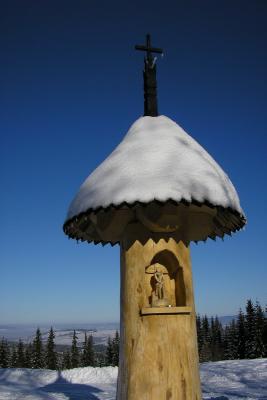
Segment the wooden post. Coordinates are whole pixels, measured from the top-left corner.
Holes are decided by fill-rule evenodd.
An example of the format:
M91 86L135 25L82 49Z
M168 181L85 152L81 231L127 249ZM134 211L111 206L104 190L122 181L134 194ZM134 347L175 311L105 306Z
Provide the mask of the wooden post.
M172 239L167 240L161 239L156 243L152 238L143 244L133 238L128 231L121 243L121 299L120 356L119 373L117 389L117 400L201 400L201 396L194 302L190 256L190 250L181 241L177 243ZM170 307L153 308L150 303L151 285L151 275L146 274L146 268L156 263L165 266L169 274L164 281L168 284Z

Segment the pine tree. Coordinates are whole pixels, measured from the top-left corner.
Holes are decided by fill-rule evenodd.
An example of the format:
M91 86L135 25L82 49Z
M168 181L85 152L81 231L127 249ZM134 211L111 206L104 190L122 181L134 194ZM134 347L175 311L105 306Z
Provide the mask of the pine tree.
M106 351L106 353L105 362L107 366L111 366L113 361L113 347L111 338L109 335L108 340Z
M96 352L98 353L95 353L95 366L99 367L103 367L106 366L105 353L100 352Z
M85 332L84 340L83 345L81 359L81 363L83 367L85 367L87 363L87 357L86 353L87 343L87 333Z
M33 342L32 353L32 368L39 369L44 367L44 359L42 342L41 337L41 333L39 328L37 328L35 337Z
M87 347L88 361L90 366L95 366L95 354L93 344L93 337L91 334L88 339Z
M203 345L203 341L201 325L201 318L199 314L196 317L196 325L197 333L198 349L199 355L201 354Z
M25 368L33 368L32 363L33 350L33 346L32 343L30 343L26 346L25 351Z
M83 347L82 361L82 365L83 367L90 366L95 366L95 357L93 345L93 337L91 334L88 338L85 332L85 339Z
M211 318L211 353L212 361L216 361L222 359L223 352L222 349L222 327L217 316L216 315L215 319Z
M67 352L64 352L63 356L62 369L71 369L71 356L69 351L65 351Z
M20 339L17 346L17 359L16 366L19 368L24 368L25 366L25 359L24 344L21 339Z
M10 352L9 347L7 342L3 337L0 343L0 367L3 368L7 368L9 365L9 360Z
M50 330L46 346L45 362L46 368L53 370L56 370L57 368L57 355L55 351L55 346L54 341L55 335L52 327L51 326Z
M71 351L71 366L72 368L76 368L79 367L79 351L77 345L77 338L76 331L74 330L72 342Z
M246 351L246 335L245 322L245 318L243 313L241 309L239 311L237 322L237 334L238 338L237 353L237 358L240 359L245 359Z
M119 364L119 352L120 340L118 331L116 331L115 336L112 342L112 365L114 366L118 366Z
M210 343L211 359L213 362L216 358L216 339L215 322L213 317L212 315L210 322Z
M210 332L210 328L208 319L206 315L202 318L201 324L201 328L203 340L203 345L200 354L200 361L203 362L211 361L211 349L210 342L211 344Z
M229 326L226 327L225 334L226 339L225 342L225 354L224 352L225 359L232 360L237 359L238 357L238 333L236 323L233 319Z
M265 351L264 357L267 357L267 307L266 305L265 312L264 322L263 335L263 340Z
M240 308L236 323L234 319L229 325L223 327L216 315L215 320L212 316L209 324L208 316L201 317L197 314L196 321L200 362L212 360L214 361L226 359L241 359L248 358L267 357L267 306L264 312L261 306L257 301L255 307L251 300L247 300L245 315Z
M265 320L264 313L261 306L260 306L259 302L256 302L255 311L255 336L254 341L255 339L255 357L260 358L264 357L265 353L264 338L264 330Z
M10 361L9 366L12 368L17 368L17 364L18 356L16 346L14 345L11 349Z
M255 336L256 332L255 315L255 308L250 298L247 302L246 309L245 323L246 341L246 352L245 357L251 359L255 358L256 356L256 351Z

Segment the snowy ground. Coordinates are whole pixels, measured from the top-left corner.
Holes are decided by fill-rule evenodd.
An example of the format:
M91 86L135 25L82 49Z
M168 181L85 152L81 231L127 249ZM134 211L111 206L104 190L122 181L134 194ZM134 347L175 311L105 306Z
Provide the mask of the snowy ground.
M89 367L70 370L59 373L54 371L46 370L14 369L0 369L0 400L115 400L116 388L117 368L113 367L97 368L91 368ZM212 363L206 363L201 365L201 376L203 391L203 400L267 400L267 359L258 359L256 360L247 360L227 361Z
M242 360L226 361L205 363L201 365L201 376L203 395L203 400L253 400L267 400L267 359L257 359L255 360Z
M80 368L59 372L48 370L14 369L0 369L0 399L3 400L94 400L111 400L115 399L116 389L117 367L94 368L88 367L86 368Z

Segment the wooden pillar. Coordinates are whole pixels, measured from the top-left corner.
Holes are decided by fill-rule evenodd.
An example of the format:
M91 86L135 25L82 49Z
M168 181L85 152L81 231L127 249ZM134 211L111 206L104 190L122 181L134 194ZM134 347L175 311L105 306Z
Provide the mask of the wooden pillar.
M130 234L126 234L121 244L121 296L120 359L117 392L117 400L201 400L201 395L194 302L190 256L190 250L181 242L177 243L172 239L166 240L160 239L157 243L150 238L144 245L132 238ZM170 280L169 290L174 290L175 294L169 294L171 307L151 308L149 296L151 278L146 273L147 268L155 263L163 265L170 271L170 277L166 276L165 281Z

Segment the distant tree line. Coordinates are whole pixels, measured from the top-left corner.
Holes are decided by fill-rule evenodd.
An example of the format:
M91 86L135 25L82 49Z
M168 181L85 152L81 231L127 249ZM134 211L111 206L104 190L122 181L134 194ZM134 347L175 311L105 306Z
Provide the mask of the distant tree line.
M0 368L28 368L60 370L90 366L94 367L99 366L118 366L119 358L119 335L117 331L113 339L108 338L108 343L104 352L96 352L94 346L92 335L87 336L86 332L82 348L78 347L76 331L74 331L70 350L62 352L56 351L54 342L55 336L52 326L48 336L47 342L43 344L40 328L37 328L33 343L25 344L21 339L17 344L9 343L4 337L0 342Z
M267 357L267 306L264 311L259 302L254 303L249 299L246 305L245 314L240 308L237 318L228 323L224 328L217 317L209 319L207 316L201 317L198 314L196 319L197 329L200 362L237 359L249 359Z
M229 324L223 326L217 316L209 319L207 316L201 317L197 315L196 321L200 362L239 359L249 359L267 357L267 306L264 311L259 302L254 303L248 299L244 313L240 308L237 318L233 319ZM32 343L25 345L21 339L17 344L10 344L3 338L0 342L0 367L5 368L45 368L59 370L81 367L92 366L118 366L119 362L119 347L120 339L117 331L114 338L109 337L107 345L104 352L97 352L95 349L92 335L88 336L85 334L83 345L80 349L77 344L77 336L74 329L71 348L63 352L56 351L54 341L55 335L52 327L50 330L47 342L43 345L40 329L38 328Z

